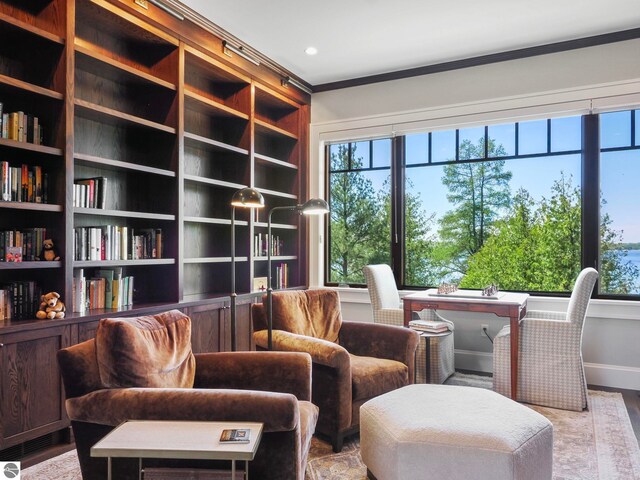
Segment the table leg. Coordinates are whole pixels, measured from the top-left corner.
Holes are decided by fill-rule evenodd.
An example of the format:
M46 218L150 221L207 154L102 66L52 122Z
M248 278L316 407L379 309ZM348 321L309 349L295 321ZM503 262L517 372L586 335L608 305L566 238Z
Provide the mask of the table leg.
M231 460L232 464L232 477L231 475L232 480L235 480L236 476L235 474L236 470L236 465L235 460Z
M510 352L511 382L511 397L513 400L517 400L518 372L518 363L519 341L519 315L512 315L510 318Z
M430 359L431 337L426 336L428 337L424 337L425 339L425 351L426 361L425 366L426 364L425 371L425 383L430 384L431 382L431 376Z
M139 458L139 465L138 469L139 475L139 479L137 480L142 480L142 458Z
M245 479L248 480L249 478L248 461L249 460L245 460Z
M108 467L107 478L108 480L112 480L112 461L111 457L107 457L108 461Z

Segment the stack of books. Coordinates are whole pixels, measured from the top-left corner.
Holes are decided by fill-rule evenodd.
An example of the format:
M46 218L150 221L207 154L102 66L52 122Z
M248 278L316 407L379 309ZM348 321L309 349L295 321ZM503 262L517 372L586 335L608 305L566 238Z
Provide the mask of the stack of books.
M450 328L450 324L446 322L441 321L417 320L413 320L409 322L409 327L413 329L421 332L434 333L442 333L447 332Z

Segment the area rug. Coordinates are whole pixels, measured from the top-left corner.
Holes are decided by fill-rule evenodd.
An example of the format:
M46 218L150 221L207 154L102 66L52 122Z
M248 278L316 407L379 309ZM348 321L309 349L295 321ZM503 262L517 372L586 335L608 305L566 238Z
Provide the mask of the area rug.
M621 395L616 393L589 390L590 411L574 412L535 406L531 407L549 419L554 424L554 480L640 480L640 451ZM314 438L310 452L306 480L366 480L366 469L360 457L358 436L354 436L347 441L342 452L338 454L333 453L330 444ZM24 470L21 479L26 480L81 480L79 464L74 450Z

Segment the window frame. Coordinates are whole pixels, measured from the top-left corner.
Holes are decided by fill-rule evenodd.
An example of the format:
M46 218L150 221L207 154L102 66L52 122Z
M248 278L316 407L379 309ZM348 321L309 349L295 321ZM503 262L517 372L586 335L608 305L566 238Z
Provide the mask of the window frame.
M529 158L581 154L581 268L592 266L598 268L600 257L600 153L605 151L640 150L640 140L636 138L635 122L640 110L630 107L616 109L616 111L631 111L631 145L626 147L618 147L600 148L600 113L585 113L581 115L581 149L551 152L551 123L554 118L561 118L561 115L551 115L545 118L547 125L547 147L545 153L519 154L519 124L527 120L514 120L515 128L515 155L488 157L488 132L489 124L477 125L484 128L484 158L465 160L459 160L460 130L474 125L457 126L449 130L455 129L455 160L443 162L432 162L432 133L437 127L424 132L411 132L428 134L427 153L427 162L407 166L405 155L405 139L409 132L376 138L392 138L391 173L391 266L398 288L405 290L419 290L425 287L405 284L405 244L404 240L405 226L405 185L407 170L421 166L453 164L520 158ZM368 140L371 152L373 139L360 139L329 142L325 145L325 167L326 175L325 190L326 198L330 198L331 171L329 148L330 144L360 143ZM329 281L330 267L331 230L329 221L324 224L326 242L325 251L325 266L323 274L324 285L334 287L345 285ZM631 295L599 293L597 283L591 298L618 300L640 301L640 294ZM526 291L533 296L559 297L564 298L571 296L569 292ZM349 283L349 287L367 287L363 284ZM370 162L374 161L370 154Z

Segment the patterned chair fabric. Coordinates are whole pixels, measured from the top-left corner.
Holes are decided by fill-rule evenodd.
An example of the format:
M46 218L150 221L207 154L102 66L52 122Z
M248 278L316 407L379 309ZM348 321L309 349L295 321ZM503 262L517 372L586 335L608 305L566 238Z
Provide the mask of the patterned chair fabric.
M404 326L404 314L399 294L391 268L387 264L365 266L363 270L370 296L373 311L374 323L399 326ZM444 337L421 337L416 354L416 383L426 383L426 342L431 340L430 351L430 377L432 383L442 383L454 373L454 333ZM440 320L432 310L426 309L416 314L423 320ZM451 325L453 331L453 322L446 321Z
M593 288L598 277L598 272L592 268L586 268L578 275L570 300L567 313L530 310L520 323L519 361L518 376L518 401L568 410L580 411L587 407L587 389L581 349L583 327L587 309ZM507 324L498 334L494 340L493 366L494 370L493 383L495 391L507 396L511 395L510 352L510 328Z

